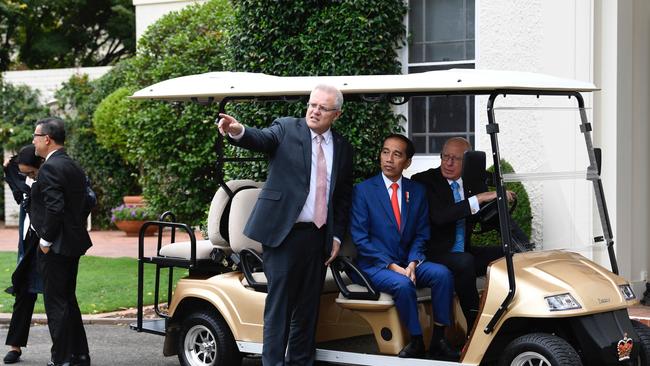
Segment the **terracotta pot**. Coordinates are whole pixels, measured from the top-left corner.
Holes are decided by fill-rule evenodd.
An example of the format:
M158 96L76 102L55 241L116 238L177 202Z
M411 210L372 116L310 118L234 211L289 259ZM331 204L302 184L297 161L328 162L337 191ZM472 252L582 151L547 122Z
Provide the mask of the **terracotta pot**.
M146 202L143 196L124 196L123 199L124 204L127 205L131 206L140 207L145 206Z
M121 221L115 221L115 224L118 228L126 233L126 236L134 236L134 237L139 235L139 231L141 227L145 222L140 220L123 220ZM150 236L154 235L157 231L157 226L149 226L145 232L145 236Z

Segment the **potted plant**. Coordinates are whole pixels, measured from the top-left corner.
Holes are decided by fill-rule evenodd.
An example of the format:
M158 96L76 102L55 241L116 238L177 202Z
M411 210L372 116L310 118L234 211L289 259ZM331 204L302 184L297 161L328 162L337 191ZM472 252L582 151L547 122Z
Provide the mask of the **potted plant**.
M157 217L145 206L139 206L127 204L123 204L116 207L111 210L111 220L117 227L119 229L125 232L127 236L137 236L141 227L145 221L153 220ZM153 235L156 229L156 226L152 226L146 230L145 235Z

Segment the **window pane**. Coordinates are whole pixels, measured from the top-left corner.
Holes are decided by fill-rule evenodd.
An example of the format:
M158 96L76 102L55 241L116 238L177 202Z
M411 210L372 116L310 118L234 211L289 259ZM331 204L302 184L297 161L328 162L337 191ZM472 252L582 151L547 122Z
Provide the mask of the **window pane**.
M409 130L413 133L426 133L426 97L413 97L410 102L411 104L409 110L409 121L411 121L411 130Z
M468 96L453 96L445 97L430 97L429 118L429 132L432 133L459 132L463 132L467 131L467 100Z
M422 136L415 136L411 138L413 142L417 153L427 153L427 149L426 151L427 146L426 137Z
M474 58L474 52L475 0L410 0L409 5L409 29L411 40L409 47L409 63L415 63L466 60Z
M439 152L442 151L442 148L446 140L453 136L432 136L434 137L429 137L429 153Z

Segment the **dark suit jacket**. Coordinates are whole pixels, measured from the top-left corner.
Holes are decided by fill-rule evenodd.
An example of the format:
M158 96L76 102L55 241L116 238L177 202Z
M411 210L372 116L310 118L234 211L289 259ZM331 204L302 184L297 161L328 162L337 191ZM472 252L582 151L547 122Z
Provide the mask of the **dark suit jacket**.
M429 215L431 227L431 235L428 245L428 257L430 258L438 254L450 251L455 241L456 221L460 219L466 218L465 242L465 251L471 251L471 233L476 223L472 220L468 197L487 191L486 182L463 180L464 195L465 199L455 204L452 190L446 178L442 176L440 168L435 168L413 175L411 179L421 183L425 186L427 198L429 205Z
M393 263L404 266L413 261L425 261L425 246L429 237L428 210L424 189L421 185L406 178L402 178L402 203L400 215L401 226L399 232L392 208L389 195L381 174L356 185L353 198L351 224L350 228L353 241L357 247L357 261L361 269L371 275Z
M310 130L304 118L285 117L275 120L269 128L260 129L246 126L244 136L238 141L230 140L234 145L256 151L268 153L270 159L267 179L244 230L244 234L250 238L270 247L276 247L280 245L296 222L308 196L311 170L311 150L312 144ZM353 151L351 145L340 135L333 131L333 160L328 204L327 231L328 235L327 239L328 251L334 235L343 240L347 229L352 187L352 161Z
M55 253L68 256L82 256L92 244L86 228L86 216L83 210L86 203L86 181L85 174L79 165L66 154L64 150L60 149L54 152L40 168L37 181L32 185L30 215L34 227L39 237L53 243L50 249Z

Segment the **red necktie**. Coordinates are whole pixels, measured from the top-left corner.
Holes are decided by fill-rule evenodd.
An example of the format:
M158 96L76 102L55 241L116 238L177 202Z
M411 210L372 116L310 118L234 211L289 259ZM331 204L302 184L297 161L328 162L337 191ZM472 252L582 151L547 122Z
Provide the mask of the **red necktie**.
M393 211L397 224L398 230L400 230L401 222L401 218L399 206L397 193L399 185L396 183L392 183L391 188L392 188L391 203Z

